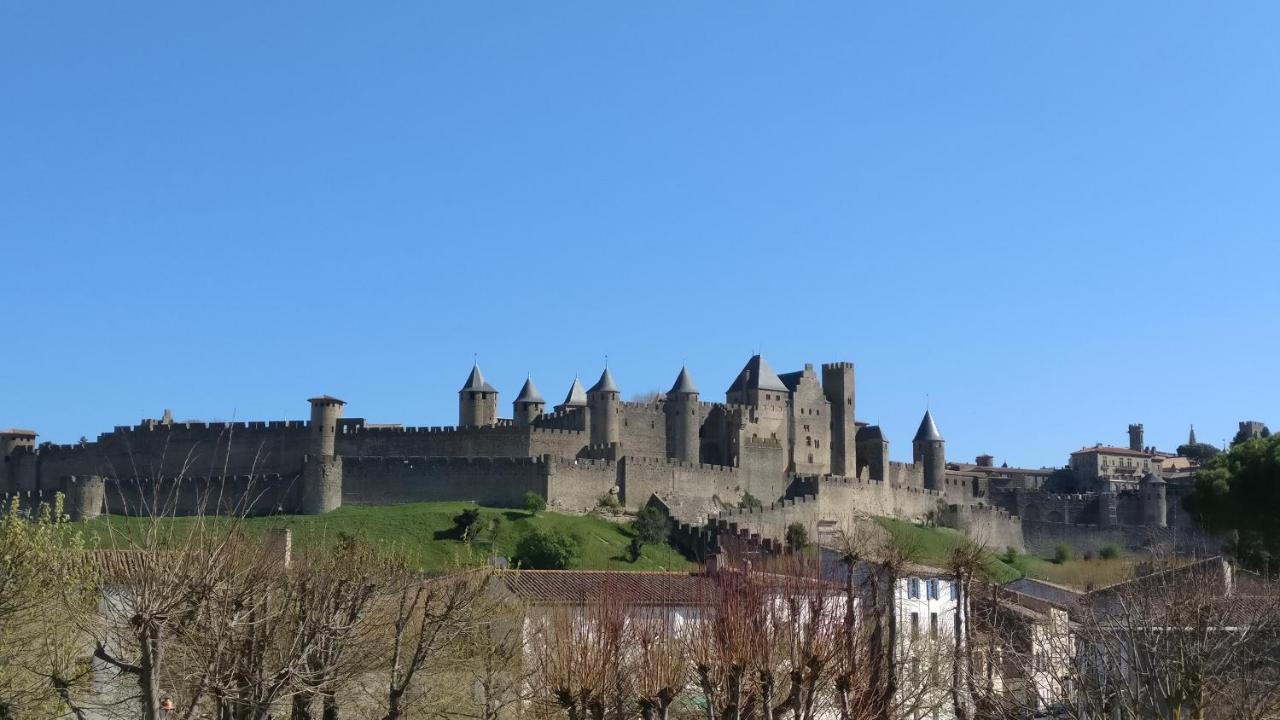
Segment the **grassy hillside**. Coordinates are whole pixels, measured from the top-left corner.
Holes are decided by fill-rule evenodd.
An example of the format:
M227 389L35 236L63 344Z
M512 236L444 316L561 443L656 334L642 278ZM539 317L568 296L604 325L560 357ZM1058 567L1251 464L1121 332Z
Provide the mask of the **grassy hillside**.
M922 564L945 568L950 551L966 539L964 535L956 530L948 528L924 527L898 520L886 518L876 518L877 522L901 542L905 543L913 548L916 554L915 561ZM987 568L989 573L993 578L1002 583L1022 577L1023 571L1002 561L993 554L989 558Z
M577 537L581 550L577 569L626 570L687 570L694 566L669 545L646 545L636 563L626 560L632 534L629 527L595 517L570 516L547 512L533 516L521 510L482 508L479 526L487 529L469 545L455 538L453 517L475 504L460 501L382 506L345 506L324 516L278 516L247 519L246 523L251 532L262 532L269 528L287 527L292 531L294 546L300 549L331 544L342 534L360 537L402 554L412 565L424 569L442 569L460 564L471 565L482 563L492 554L511 557L519 540L533 529L556 529ZM144 520L110 515L85 523L86 532L100 547L122 546L121 537L141 529ZM165 520L179 527L192 522L188 517Z
M988 563L988 573L999 582L1006 582L1022 577L1031 577L1082 590L1091 587L1101 587L1132 578L1134 573L1134 558L1119 557L1112 559L1072 559L1059 564L1038 556L1021 554L1008 558L992 553ZM877 523L896 536L915 546L918 553L917 562L945 568L949 551L965 538L956 529L924 527L901 521L885 518L876 518Z

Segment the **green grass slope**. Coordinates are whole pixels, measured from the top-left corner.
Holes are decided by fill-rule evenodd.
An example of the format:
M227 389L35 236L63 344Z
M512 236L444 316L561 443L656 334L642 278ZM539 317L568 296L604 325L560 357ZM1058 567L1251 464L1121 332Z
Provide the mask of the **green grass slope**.
M1073 559L1060 563L1055 563L1049 559L1027 554L1017 554L1007 559L1002 552L991 552L986 569L993 580L1003 583L1023 577L1030 577L1082 590L1104 586L1130 579L1134 576L1135 558L1121 557L1111 559ZM918 563L945 568L950 550L965 539L959 531L947 528L923 527L903 521L886 518L874 518L879 525L916 549Z
M899 541L913 548L915 552L915 562L944 569L947 565L948 556L952 549L966 540L965 536L958 531L950 528L924 527L907 522L888 518L875 518L876 522L895 537ZM987 572L996 582L1005 583L1024 576L1020 570L1002 561L993 553L988 557Z
M545 511L535 516L521 510L481 508L481 536L468 545L455 537L453 517L475 504L463 502L441 502L382 506L345 506L324 516L280 516L249 518L245 522L250 532L260 533L271 528L290 528L294 545L299 550L332 544L342 534L358 537L398 553L414 566L428 571L484 563L491 554L512 557L519 540L534 529L559 530L579 539L580 552L575 569L612 570L688 570L695 566L669 545L645 545L638 560L632 564L627 558L632 533L629 527L594 516L569 516ZM101 547L126 546L128 533L139 532L147 520L108 515L84 524L91 543ZM187 517L164 520L178 530L194 521Z

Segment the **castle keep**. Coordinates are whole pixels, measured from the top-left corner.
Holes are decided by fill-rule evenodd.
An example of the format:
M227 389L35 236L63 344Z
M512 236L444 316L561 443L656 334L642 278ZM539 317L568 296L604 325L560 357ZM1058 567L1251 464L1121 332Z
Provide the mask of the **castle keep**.
M878 426L857 420L854 365L839 361L779 375L757 354L728 385L723 402L706 402L687 367L680 370L669 392L643 402L625 401L609 368L588 390L576 378L561 403L550 409L530 377L512 402L510 418L500 417L500 394L475 366L458 393L458 425L445 427L404 427L344 416L345 402L325 395L310 399L310 419L231 423L175 422L169 416L115 429L78 445L36 445L34 431L0 431L0 493L39 497L63 491L72 514L86 518L103 511L134 514L148 507L180 513L234 509L242 512L323 514L345 505L464 500L495 506L518 506L529 491L543 495L552 509L583 511L614 501L633 511L655 502L688 526L779 538L791 522L802 522L816 534L838 526L856 513L916 519L947 516L996 547L1024 546L1019 513L1029 507L1027 491L992 483L990 473L961 471L945 462L945 442L930 412L926 412L912 441L912 463L891 462L887 434ZM1134 526L1158 526L1165 516L1152 485L1142 490L1153 505L1132 518ZM765 505L756 511L735 510L748 494ZM1115 515L1117 526L1131 518Z

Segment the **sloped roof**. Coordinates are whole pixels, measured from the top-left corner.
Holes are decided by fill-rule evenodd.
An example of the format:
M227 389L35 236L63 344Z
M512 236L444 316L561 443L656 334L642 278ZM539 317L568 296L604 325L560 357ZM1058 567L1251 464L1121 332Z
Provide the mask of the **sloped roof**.
M1087 447L1071 453L1071 455L1103 454L1112 455L1118 455L1138 457L1152 457L1152 454L1142 451L1136 451L1126 447L1110 446L1098 444L1092 447Z
M930 411L927 409L921 423L912 441L942 441L943 439L937 428Z
M508 590L525 602L551 604L577 604L603 599L606 595L611 599L646 605L696 606L708 595L708 580L705 576L686 573L666 572L564 571L550 570L515 570L502 573L502 580Z
M877 425L868 425L858 428L855 438L856 442L879 440L886 440L881 427Z
M334 402L345 405L345 401L339 399L335 397L326 394L310 398L307 402Z
M34 437L38 434L33 430L14 428L10 428L8 429L0 430L0 435L11 436Z
M784 392L789 390L763 357L757 354L751 357L741 372L730 387L727 392L738 392L746 390L764 390Z
M466 382L459 392L471 391L476 392L496 392L498 391L486 382L477 364L476 363L471 371Z
M515 402L522 403L544 403L545 401L529 376L524 384Z
M561 406L564 407L579 407L587 405L587 397L579 378L575 376L574 380Z
M674 384L668 394L698 394L698 391L691 378L686 366L683 366Z
M619 392L610 370L606 367L597 383L590 388L587 393L607 392Z
M1034 578L1021 578L1008 583L1003 586L1007 590L1039 600L1064 609L1074 608L1084 594L1075 590Z

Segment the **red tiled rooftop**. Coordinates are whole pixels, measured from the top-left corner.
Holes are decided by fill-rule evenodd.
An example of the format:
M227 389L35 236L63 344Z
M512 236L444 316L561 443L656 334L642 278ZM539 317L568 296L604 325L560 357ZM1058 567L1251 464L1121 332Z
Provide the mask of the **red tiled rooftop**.
M709 584L706 576L688 573L549 570L513 570L502 573L502 579L508 590L525 601L537 603L583 603L607 597L633 603L661 605L695 605L707 593Z
M1072 455L1095 454L1121 455L1139 457L1152 457L1151 453L1140 451L1136 451L1126 447L1098 445L1099 446L1086 447L1072 453Z

